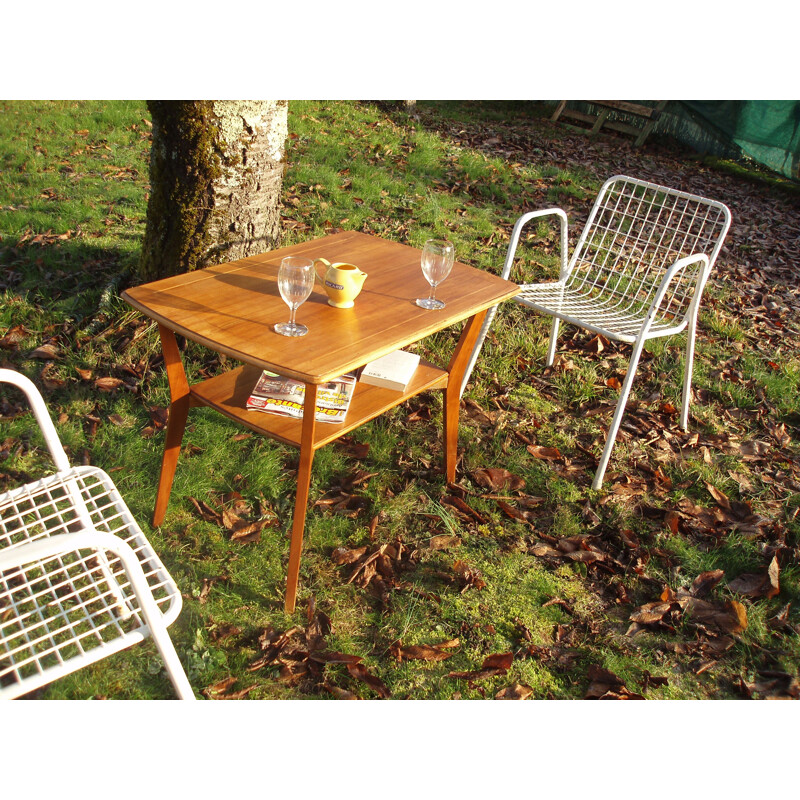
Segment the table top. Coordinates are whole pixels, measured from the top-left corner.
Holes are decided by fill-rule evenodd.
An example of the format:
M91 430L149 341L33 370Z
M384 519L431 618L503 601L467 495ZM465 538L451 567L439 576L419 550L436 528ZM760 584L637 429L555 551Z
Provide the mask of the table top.
M408 345L516 295L519 287L490 273L457 262L435 294L447 304L443 310L430 311L417 307L414 299L428 296L430 287L422 274L418 249L358 232L344 232L130 288L121 295L130 305L175 332L212 349L249 364L310 383L322 384L385 354ZM310 328L307 336L295 338L275 334L272 326L289 319L289 310L279 294L277 280L280 261L289 254L355 264L368 275L352 309L329 307L322 285L318 282L307 301L298 309L296 319Z

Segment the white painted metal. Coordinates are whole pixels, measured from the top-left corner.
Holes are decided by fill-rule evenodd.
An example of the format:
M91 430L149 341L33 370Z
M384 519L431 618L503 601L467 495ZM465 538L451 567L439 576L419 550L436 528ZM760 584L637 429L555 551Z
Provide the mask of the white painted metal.
M567 264L567 222L565 213L558 209L527 213L518 220L513 231L502 274L509 279L522 229L529 220L548 214L557 214L561 224L561 267L558 281L522 285L516 302L553 317L546 365L552 365L561 320L600 334L609 339L633 344L633 352L592 487L599 490L626 405L644 343L649 339L677 334L688 328L680 424L685 431L687 426L698 309L701 295L732 221L729 209L720 202L618 174L603 184L571 258ZM463 392L496 309L491 310L475 348L461 388Z
M166 628L181 612L181 593L142 532L107 473L92 466L71 468L41 396L33 383L15 371L0 369L0 381L14 384L26 394L57 467L57 473L0 495L0 698L11 700L152 635L179 698L195 699Z

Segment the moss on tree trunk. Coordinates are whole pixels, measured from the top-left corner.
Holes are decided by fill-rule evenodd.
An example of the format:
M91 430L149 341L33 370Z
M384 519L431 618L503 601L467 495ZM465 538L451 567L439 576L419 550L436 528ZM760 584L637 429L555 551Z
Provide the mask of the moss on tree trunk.
M151 189L147 212L147 222L139 268L140 279L150 280L267 250L279 243L279 203L282 181L287 109L286 101L149 101L148 106L152 116L153 130L150 170Z

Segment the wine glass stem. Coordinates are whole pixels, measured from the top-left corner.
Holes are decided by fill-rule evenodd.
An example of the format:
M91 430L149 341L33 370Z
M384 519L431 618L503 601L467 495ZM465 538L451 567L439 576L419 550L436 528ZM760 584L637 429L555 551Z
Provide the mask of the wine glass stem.
M433 300L435 299L435 294L436 286L437 285L432 283L430 292L429 297L428 299L432 301Z
M295 325L295 318L297 307L297 306L293 304L291 305L290 306L290 317L289 324L293 326Z

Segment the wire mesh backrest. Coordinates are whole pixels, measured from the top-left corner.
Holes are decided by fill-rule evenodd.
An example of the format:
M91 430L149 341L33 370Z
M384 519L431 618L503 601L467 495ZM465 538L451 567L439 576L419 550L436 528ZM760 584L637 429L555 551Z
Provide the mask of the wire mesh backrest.
M709 257L709 270L713 266L730 224L730 212L722 203L625 176L614 176L603 185L571 260L567 286L597 300L608 310L622 314L641 314L652 301L667 269L682 257L703 253ZM701 275L704 266L698 262L677 275L662 303L659 316L662 321L677 325L685 320L698 287L701 292L709 273Z

